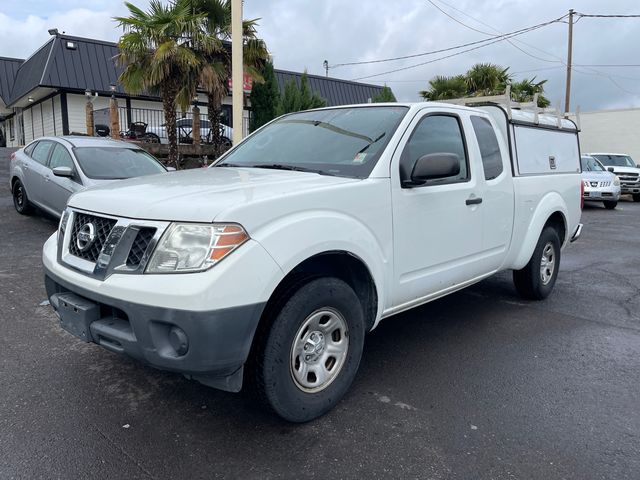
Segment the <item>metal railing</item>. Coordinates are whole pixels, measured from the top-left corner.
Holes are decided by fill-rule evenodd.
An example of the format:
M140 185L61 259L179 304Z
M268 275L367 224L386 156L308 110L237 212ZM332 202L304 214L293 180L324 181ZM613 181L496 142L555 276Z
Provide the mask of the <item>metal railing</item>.
M151 142L155 140L161 143L168 143L168 138L164 111L157 109L135 108L128 108L124 106L118 106L118 115L121 135L136 139L142 135ZM184 144L193 143L193 112L178 112L177 125L178 142ZM110 108L106 108L93 111L95 131L99 135L107 135L110 130ZM211 142L210 124L207 114L200 113L201 144ZM222 136L231 140L231 129L223 119L222 124ZM243 117L243 137L249 133L249 117Z

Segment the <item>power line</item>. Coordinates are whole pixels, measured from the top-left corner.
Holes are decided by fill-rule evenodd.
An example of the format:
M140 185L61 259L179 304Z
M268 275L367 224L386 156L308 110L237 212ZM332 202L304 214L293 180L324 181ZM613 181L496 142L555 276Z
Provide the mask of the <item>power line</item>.
M489 38L467 43L437 50L403 56L393 57L382 59L364 61L348 62L332 65L328 68L335 68L345 66L352 66L357 65L381 63L425 56L459 49L480 44L486 44L494 39L499 39L501 40L525 33L557 22L566 17L568 15L565 15L556 19L536 25L507 33L493 36Z
M614 15L606 14L585 14L577 12L575 14L581 17L592 18L640 18L640 14L612 14Z
M563 62L560 58L523 41L519 39L512 41L507 38L507 42L523 53L538 60L550 63L554 63ZM470 19L491 29L499 34L503 34L494 27L482 21L451 5L442 0L438 0L438 2L454 10ZM462 22L446 12L431 0L426 0L444 14L461 25L474 31L488 35L494 35L494 34L476 29ZM519 47L514 42L520 43L552 57L554 57L559 60L551 60L536 56ZM559 22L563 17L560 17Z
M526 29L517 33L502 35L487 39L483 44L448 55L424 62L419 63L400 68L365 76L355 78L351 80L359 80L366 79L410 69L453 57L497 43L505 40L514 36L521 35L548 25L557 22L558 18Z
M640 64L576 64L576 66L585 67L640 67Z

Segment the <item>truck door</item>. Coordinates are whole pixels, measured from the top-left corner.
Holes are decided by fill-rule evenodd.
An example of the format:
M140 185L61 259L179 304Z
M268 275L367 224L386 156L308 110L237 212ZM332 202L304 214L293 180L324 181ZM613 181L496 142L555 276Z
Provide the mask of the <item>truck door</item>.
M481 206L483 222L482 236L485 266L486 270L498 270L505 260L511 239L514 219L514 198L513 181L510 169L510 159L507 146L501 136L496 135L496 130L487 117L471 114L470 119L474 135L469 135L469 139L475 138L478 149L477 153L482 165L479 183L479 191L483 200Z
M463 123L469 123L466 111L452 108L448 111L438 111L428 110L418 113L403 136L394 154L391 165L394 254L394 276L393 307L398 308L420 303L430 296L452 289L485 273L482 264L482 242L483 222L478 180L480 172L477 159L472 161L465 138ZM435 153L445 153L457 155L460 165L460 172L454 176L427 181L420 185L411 185L405 180L410 179L412 168L420 157Z

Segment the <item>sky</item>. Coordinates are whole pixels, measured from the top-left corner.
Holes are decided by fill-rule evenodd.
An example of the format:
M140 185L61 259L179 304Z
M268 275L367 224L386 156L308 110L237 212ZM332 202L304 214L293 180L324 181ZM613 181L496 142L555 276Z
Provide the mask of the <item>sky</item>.
M358 81L390 86L400 101L419 101L418 91L428 88L428 80L437 75L452 75L465 72L476 62L489 62L508 67L516 80L534 77L538 80L547 79L545 90L554 107L560 100L564 105L568 23L555 23L514 38L512 44L503 41L442 60L392 73L383 73L439 58L459 50L395 61L351 66L334 66L343 63L378 60L433 51L489 38L486 33L498 34L515 31L552 20L568 13L570 8L585 14L640 14L640 4L626 0L572 0L431 0L449 15L468 26L461 25L426 0L244 0L244 18L259 18L259 34L266 42L277 68L325 75L323 60L327 60L330 66L329 76L350 80L375 75ZM640 40L640 18L595 18L581 17L574 26L571 110L579 106L581 111L640 107L640 57L636 54ZM0 56L26 58L48 39L47 29L54 27L71 35L116 41L122 32L111 17L127 13L122 0L0 0ZM146 8L148 0L131 0L139 7ZM614 67L601 65L636 65L627 67Z

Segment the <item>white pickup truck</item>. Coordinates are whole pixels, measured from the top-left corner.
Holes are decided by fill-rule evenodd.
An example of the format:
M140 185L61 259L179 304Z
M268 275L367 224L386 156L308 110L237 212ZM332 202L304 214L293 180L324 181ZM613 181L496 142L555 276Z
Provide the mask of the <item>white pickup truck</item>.
M494 106L474 108L435 103L375 104L321 109L286 115L261 128L229 151L213 167L122 181L74 194L61 220L59 229L43 246L46 290L64 328L84 340L136 358L153 367L173 371L225 391L239 391L246 380L273 411L290 422L310 421L331 409L347 391L359 366L366 334L385 318L469 286L501 270L511 269L518 292L528 299L544 299L553 289L560 265L561 249L581 234L581 171L577 129L572 122Z

